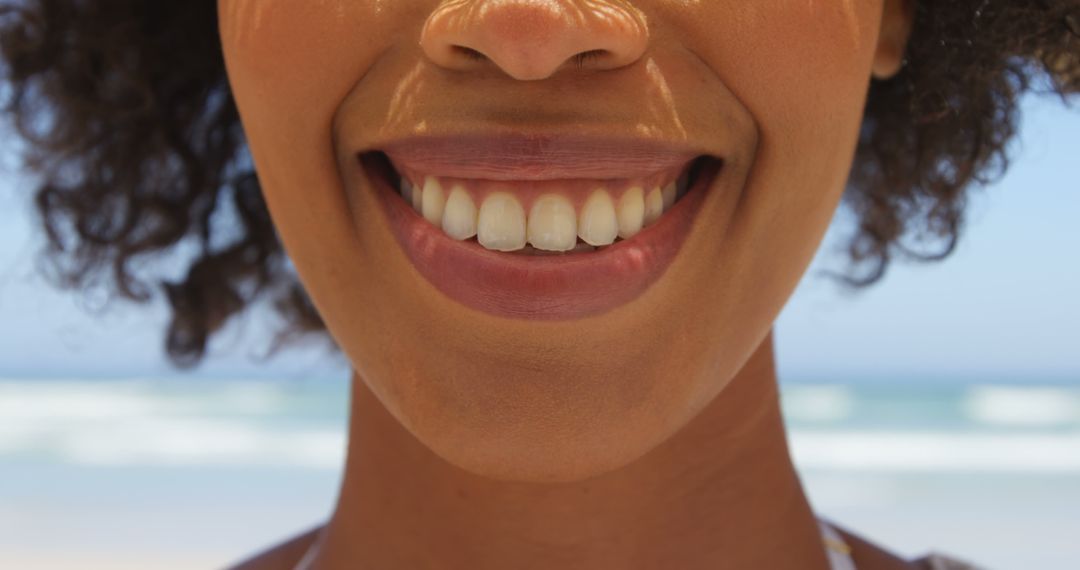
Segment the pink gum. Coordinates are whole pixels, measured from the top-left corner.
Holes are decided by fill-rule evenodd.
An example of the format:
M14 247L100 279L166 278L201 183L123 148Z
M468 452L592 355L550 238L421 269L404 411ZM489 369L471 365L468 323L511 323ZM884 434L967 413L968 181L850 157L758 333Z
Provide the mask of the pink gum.
M478 210L486 197L494 192L502 191L514 195L521 203L527 215L537 198L547 194L559 194L568 199L577 211L581 211L588 197L597 189L606 189L617 207L619 200L626 191L635 186L640 186L643 190L643 197L647 197L654 188L662 188L687 174L690 163L678 169L668 170L649 177L637 179L592 180L586 179L556 180L531 180L513 181L478 179L464 179L436 176L443 190L444 198L449 198L450 192L459 184L471 197ZM427 175L404 169L395 164L395 169L419 190L423 185Z

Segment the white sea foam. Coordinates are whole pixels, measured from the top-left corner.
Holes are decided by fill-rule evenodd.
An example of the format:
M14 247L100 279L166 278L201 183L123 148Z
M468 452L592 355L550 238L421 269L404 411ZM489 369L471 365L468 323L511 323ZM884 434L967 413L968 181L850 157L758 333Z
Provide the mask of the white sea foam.
M12 383L0 383L0 417L6 423L22 420L32 421L49 419L70 420L84 420L123 417L138 417L160 413L163 404L168 405L168 400L149 398L140 393L138 385L131 383L111 383L106 387L83 383L55 382L40 382Z
M286 391L271 382L226 382L187 387L177 384L131 381L90 382L68 381L0 381L0 462L15 455L42 458L75 465L201 465L288 466L306 468L338 468L344 456L345 436L328 409L331 421L280 423L288 416Z
M176 383L159 383L134 380L104 382L66 381L0 381L0 421L75 421L84 420L150 417L173 414L190 414L223 413L234 415L269 414L285 412L286 394L281 387L269 382L223 382L219 385L196 385L185 387Z
M782 399L785 416L791 420L802 421L824 421L837 422L848 418L854 407L854 397L850 389L844 386L836 385L815 385L811 386L792 386L784 388L782 392Z
M339 467L343 459L346 441L342 430L324 429L281 430L233 420L178 418L144 418L134 421L108 422L86 425L78 429L40 430L35 434L25 434L23 451L46 456L58 461L79 465L121 466L211 465L218 466L274 466L323 469ZM7 444L8 451L19 451L19 446L8 439Z
M924 471L944 472L955 471L1035 472L1080 472L1080 433L1052 434L1019 433L1015 434L965 433L930 431L922 432L816 431L802 430L790 434L792 453L796 463L802 468L833 469L859 471L890 471L901 472Z
M339 415L344 393L324 393L321 400L298 401L287 387L270 382L202 383L196 386L151 382L26 382L0 381L0 462L17 457L30 457L77 465L170 465L283 466L318 469L338 469L345 455L345 419ZM800 468L847 471L920 472L981 471L1080 473L1080 428L1076 407L1080 396L1068 389L981 387L956 396L957 415L967 415L966 427L917 431L900 428L876 429L861 419L857 425L848 423L860 407L857 387L834 385L784 387L784 412L789 419L827 423L828 430L797 425L790 433L791 452Z
M232 420L177 418L143 418L135 421L97 422L72 429L71 425L50 429L47 425L0 430L0 456L20 452L46 456L61 462L82 465L233 465L288 466L302 468L330 469L339 467L344 456L345 436L342 429L280 429ZM966 434L943 432L794 431L789 435L794 462L801 468L855 471L925 472L984 471L1007 472L1080 472L1080 434Z
M973 420L988 424L1006 426L1046 426L1080 424L1080 391L1063 388L1031 387L981 386L972 388L964 404L967 416Z

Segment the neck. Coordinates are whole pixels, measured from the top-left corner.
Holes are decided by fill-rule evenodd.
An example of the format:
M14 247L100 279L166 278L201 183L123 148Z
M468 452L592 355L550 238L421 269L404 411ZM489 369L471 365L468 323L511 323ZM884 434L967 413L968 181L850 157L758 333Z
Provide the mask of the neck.
M539 484L491 480L463 471L434 455L395 420L354 372L349 449L336 511L322 532L314 567L323 570L362 566L392 570L417 567L493 569L519 567L603 570L670 567L692 570L719 570L752 568L826 570L828 566L817 524L790 459L780 409L770 333L740 372L704 410L674 436L638 460L615 471L575 483Z

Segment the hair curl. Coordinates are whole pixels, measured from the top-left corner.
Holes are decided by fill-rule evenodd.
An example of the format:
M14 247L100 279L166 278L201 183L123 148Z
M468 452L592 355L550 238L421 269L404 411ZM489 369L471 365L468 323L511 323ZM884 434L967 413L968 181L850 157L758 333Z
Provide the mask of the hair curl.
M23 140L23 166L37 177L36 205L48 241L44 255L59 286L76 289L104 279L115 294L142 303L153 297L137 263L177 249L185 240L198 245L198 252L179 281L153 278L163 290L173 311L164 342L170 359L177 367L190 367L202 361L209 337L256 299L270 299L287 323L273 343L277 348L301 333L324 330L324 325L288 263L270 219L250 160L222 57L215 1L149 2L142 0L0 0L0 64L10 88L2 108ZM938 261L952 252L960 235L967 192L1000 176L1008 165L1007 145L1016 133L1019 96L1042 86L1067 102L1080 91L1080 4L1075 0L925 0L916 2L914 29L902 70L892 79L872 82L857 152L843 202L857 215L858 227L849 244L850 266L845 281L858 288L880 280L894 255ZM231 224L213 221L224 212L231 212Z

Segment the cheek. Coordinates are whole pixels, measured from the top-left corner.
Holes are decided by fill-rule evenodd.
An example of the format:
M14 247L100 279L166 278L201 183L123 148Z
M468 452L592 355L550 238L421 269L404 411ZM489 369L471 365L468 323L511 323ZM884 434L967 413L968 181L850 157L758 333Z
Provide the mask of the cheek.
M758 128L758 146L745 198L742 233L750 246L741 248L743 253L758 255L761 259L746 259L765 277L768 271L770 281L793 286L815 251L837 205L848 176L861 123L882 6L880 0L761 0L754 2L718 3L716 18L726 18L725 32L708 43L707 59L752 116ZM775 256L760 255L764 251L774 252ZM785 299L787 291L777 291Z
M323 113L327 99L351 77L342 73L357 64L363 51L357 40L365 34L347 34L348 20L320 7L323 2L290 2L270 3L259 0L223 0L219 4L220 31L231 80L248 108L293 108L317 105L313 110Z
M758 123L762 142L785 152L800 151L818 155L835 153L850 145L852 134L860 122L882 5L876 0L766 0L757 2L731 3L741 5L727 16L731 24L712 47L715 66Z
M879 0L757 0L753 2L717 2L707 12L708 21L724 22L720 30L705 30L684 21L681 28L695 31L690 41L711 72L718 75L751 118L756 131L756 147L748 151L746 179L730 229L703 258L722 260L703 271L696 281L719 284L708 309L717 329L710 337L747 355L757 340L766 333L802 277L830 223L848 178L863 113L881 6Z
M320 177L330 173L320 172L318 167L326 155L329 129L334 111L356 77L351 72L362 58L341 56L358 46L351 45L342 20L319 7L322 2L264 2L260 0L222 0L219 4L220 31L230 84L242 118L249 145L264 192L271 207L288 199L286 188L301 188L295 184L297 178ZM308 178L307 184L310 188L316 180Z
M287 189L300 187L287 184L293 176L278 167L286 165L294 173L320 166L321 172L308 171L304 174L338 177L325 169L330 164L333 118L342 102L397 31L390 23L403 20L382 7L382 1L307 0L300 2L267 2L263 0L220 0L218 5L221 37L231 86L240 111L247 136L268 201L283 201L287 196L277 196ZM315 180L307 179L305 186L315 187Z
M221 0L218 5L221 37L230 83L265 199L287 252L296 263L306 285L313 286L304 277L332 274L332 260L322 251L327 243L347 243L351 237L347 209L334 155L333 120L342 102L377 57L385 35L394 33L383 20L391 17L368 2L332 0L306 0L302 2L267 2L263 0Z
M231 87L241 118L249 149L270 214L288 256L295 264L301 281L321 314L347 313L347 296L318 293L342 289L339 276L343 273L340 250L352 247L356 239L335 154L334 118L345 99L382 51L384 36L393 33L381 19L389 16L360 1L305 1L223 0L218 4L221 38ZM327 322L332 331L335 323Z

